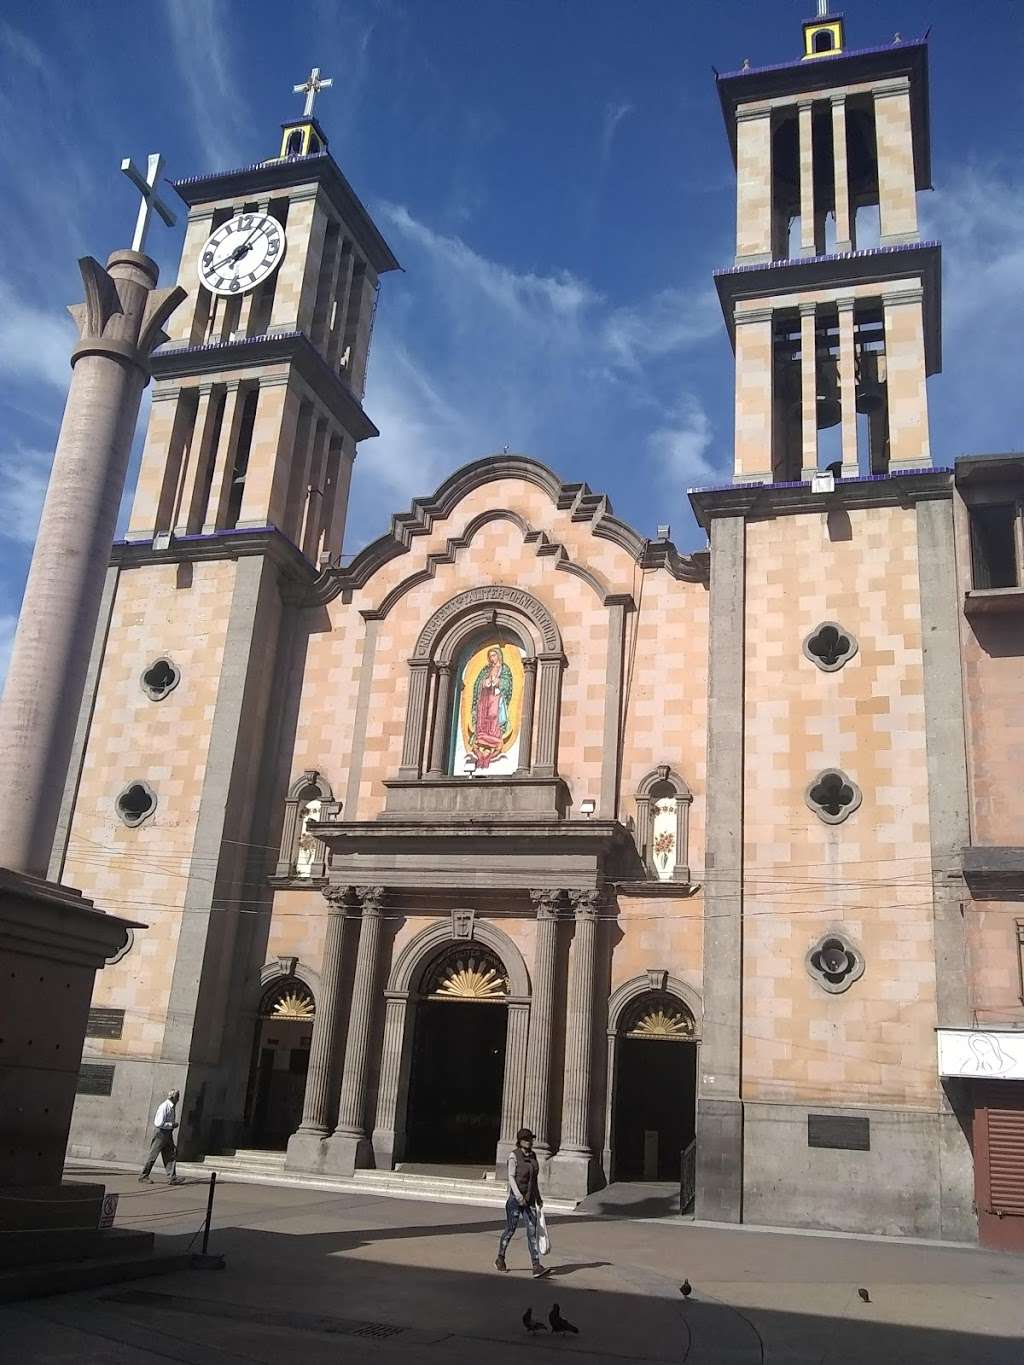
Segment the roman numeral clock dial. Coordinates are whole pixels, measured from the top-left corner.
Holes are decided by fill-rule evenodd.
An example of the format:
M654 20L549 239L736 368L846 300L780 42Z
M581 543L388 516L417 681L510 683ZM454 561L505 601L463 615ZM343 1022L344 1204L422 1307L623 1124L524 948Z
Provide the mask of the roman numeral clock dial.
M200 282L214 294L229 297L252 290L270 276L283 257L286 243L285 230L275 218L261 213L246 213L238 215L221 225L207 240L200 255L198 270Z

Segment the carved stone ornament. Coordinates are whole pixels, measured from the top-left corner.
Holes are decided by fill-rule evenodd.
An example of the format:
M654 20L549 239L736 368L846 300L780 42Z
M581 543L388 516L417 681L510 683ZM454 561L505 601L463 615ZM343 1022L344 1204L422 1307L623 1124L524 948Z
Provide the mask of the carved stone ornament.
M804 959L809 974L824 991L837 994L844 992L863 975L865 968L864 958L857 948L851 943L843 932L829 932L811 946Z
M330 913L337 914L347 914L354 908L357 899L355 889L350 886L332 884L323 888L322 893L330 908Z
M451 927L452 937L457 940L472 940L474 931L475 911L471 909L461 909L451 911Z
M599 912L601 897L601 892L594 890L578 891L570 893L570 899L576 918L597 918Z
M380 915L385 892L384 886L360 886L356 888L356 893L361 904L363 915Z
M547 918L557 918L565 903L565 892L560 889L536 889L529 892L538 919Z
M560 649L560 636L554 622L546 608L530 593L523 589L499 585L488 585L467 590L459 594L436 611L424 627L416 644L414 657L420 659L429 657L433 644L441 630L449 621L475 606L499 604L518 608L535 623L541 633L545 650L554 651Z
M122 822L130 828L136 827L152 816L157 807L157 796L152 787L143 780L139 779L127 785L115 799L115 809Z
M841 769L825 769L805 789L805 800L810 809L826 824L839 824L848 818L862 803L862 789Z
M804 640L802 646L804 655L820 669L825 672L837 672L858 652L858 643L854 635L834 621L821 622Z
M161 701L178 685L181 675L177 666L168 657L160 656L141 674L140 683L143 691L151 701Z

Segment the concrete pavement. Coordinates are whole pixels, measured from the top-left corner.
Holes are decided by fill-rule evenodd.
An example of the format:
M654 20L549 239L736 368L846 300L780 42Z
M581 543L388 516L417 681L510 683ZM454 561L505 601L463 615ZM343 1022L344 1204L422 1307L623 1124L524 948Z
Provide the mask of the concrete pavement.
M846 1365L897 1360L903 1365L1017 1365L1024 1354L1024 1259L964 1248L702 1226L673 1220L637 1221L581 1213L552 1217L551 1277L532 1282L522 1233L512 1245L507 1277L492 1268L498 1225L493 1210L229 1182L219 1182L212 1249L227 1255L226 1271L191 1271L0 1310L0 1332L10 1359L82 1365L149 1365L168 1360L208 1363L251 1361L261 1365L421 1361L428 1365L518 1365L529 1357L546 1365L567 1353L576 1364L638 1360L694 1365L755 1365L762 1361ZM170 1244L183 1246L201 1224L205 1187L138 1186L131 1176L105 1175L110 1189L123 1191L119 1224L160 1228ZM520 1319L527 1305L544 1322L553 1301L580 1330L577 1337L527 1336ZM695 1287L685 1303L677 1289L685 1275ZM871 1295L867 1305L856 1294L862 1285Z

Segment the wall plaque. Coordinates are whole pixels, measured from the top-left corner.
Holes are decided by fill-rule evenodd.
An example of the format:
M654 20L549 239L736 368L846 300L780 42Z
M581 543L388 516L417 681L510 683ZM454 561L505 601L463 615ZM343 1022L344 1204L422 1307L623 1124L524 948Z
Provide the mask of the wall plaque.
M91 1008L88 1013L85 1037L118 1039L122 1038L125 1013L124 1009L106 1008Z
M870 1151L870 1120L864 1117L809 1114L807 1118L807 1147Z
M97 1064L81 1063L76 1090L76 1094L87 1094L105 1096L111 1096L115 1069L114 1064Z

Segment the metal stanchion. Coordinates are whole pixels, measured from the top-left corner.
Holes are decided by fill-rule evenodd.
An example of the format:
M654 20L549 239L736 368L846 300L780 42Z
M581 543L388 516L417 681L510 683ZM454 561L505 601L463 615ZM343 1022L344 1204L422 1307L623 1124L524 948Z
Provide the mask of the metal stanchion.
M191 1264L193 1268L224 1269L227 1262L222 1254L209 1254L208 1248L217 1177L216 1172L211 1172L209 1185L207 1206L203 1228L202 1251L191 1256Z

